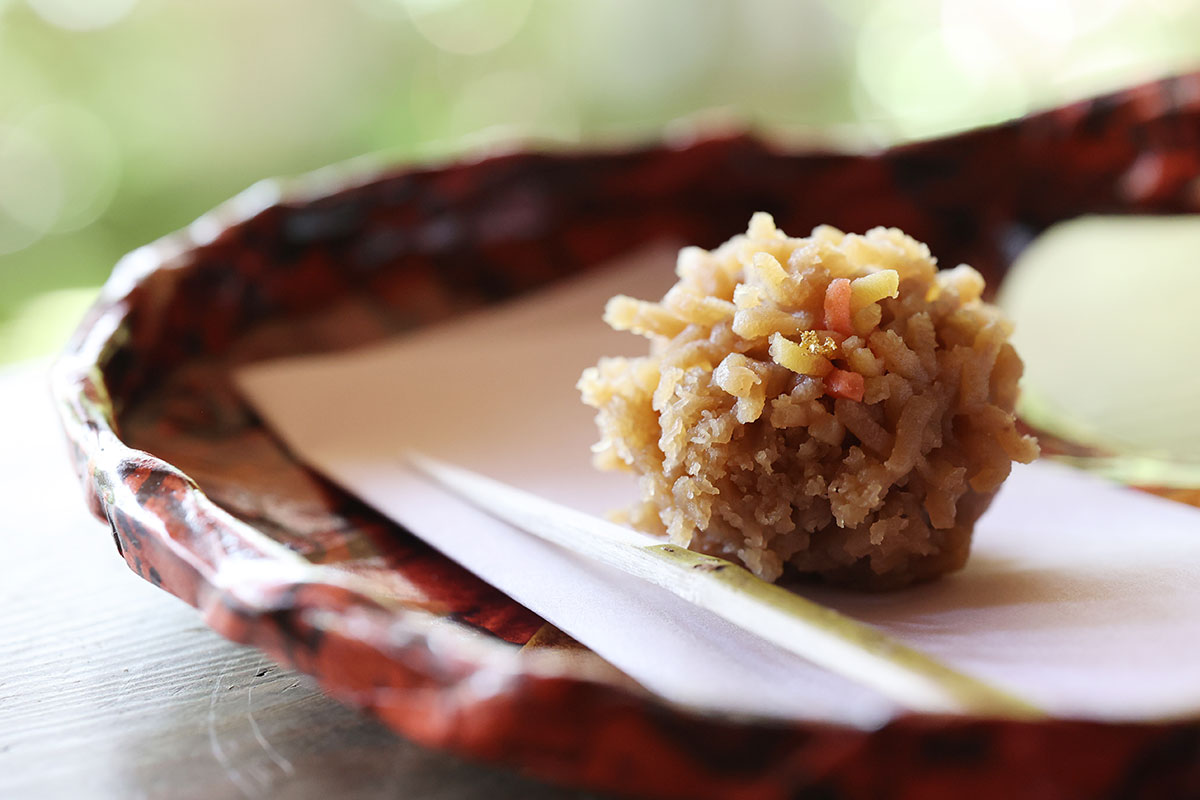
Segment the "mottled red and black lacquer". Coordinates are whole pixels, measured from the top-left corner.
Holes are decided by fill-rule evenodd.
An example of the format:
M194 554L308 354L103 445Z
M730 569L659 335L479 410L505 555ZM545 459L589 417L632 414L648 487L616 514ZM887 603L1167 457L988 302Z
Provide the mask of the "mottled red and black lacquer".
M919 798L1052 796L1123 797L1200 796L1200 720L1120 725L1060 720L1038 723L907 716L877 731L711 717L663 704L585 651L523 647L542 621L296 462L230 387L230 367L263 357L346 348L423 326L590 269L663 237L712 247L739 230L753 211L769 210L784 230L800 234L823 222L857 232L876 225L897 226L929 245L944 264L971 263L995 286L1021 248L1049 224L1083 214L1200 212L1200 73L1062 107L995 127L868 154L796 151L742 135L628 149L513 153L431 168L401 168L317 193L306 180L263 203L272 187L261 187L187 229L134 253L121 264L55 367L55 395L87 500L95 514L109 523L119 551L138 574L197 607L215 630L313 676L328 693L374 714L401 733L424 744L510 765L550 780L638 795L685 798ZM307 573L281 566L280 544L322 569Z

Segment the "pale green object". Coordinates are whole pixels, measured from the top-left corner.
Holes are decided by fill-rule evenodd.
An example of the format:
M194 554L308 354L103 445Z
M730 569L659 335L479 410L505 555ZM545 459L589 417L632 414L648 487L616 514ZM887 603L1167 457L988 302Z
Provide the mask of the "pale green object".
M1129 482L1200 486L1200 330L1197 325L1200 302L1200 215L1170 217L1086 217L1055 226L1038 238L1018 259L998 293L997 301L1017 326L1012 341L1026 364L1020 415L1035 425L1064 437L1117 452L1120 456L1083 465Z
M1039 718L1045 714L1027 701L952 668L838 612L756 577L744 568L719 558L697 553L552 502L475 473L425 456L409 453L409 461L414 468L483 511L542 539L657 585L759 637L846 678L872 688L913 711L1025 719Z

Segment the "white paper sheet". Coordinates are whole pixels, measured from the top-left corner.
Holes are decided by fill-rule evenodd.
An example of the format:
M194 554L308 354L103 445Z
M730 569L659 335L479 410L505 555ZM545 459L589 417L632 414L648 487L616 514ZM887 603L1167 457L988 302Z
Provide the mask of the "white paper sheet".
M239 373L239 384L257 408L300 458L588 646L652 690L671 700L715 711L875 725L897 711L892 702L790 655L655 587L566 553L490 518L406 469L400 456L412 448L593 514L626 505L634 495L629 476L594 471L588 449L596 437L591 410L581 404L573 384L600 355L637 354L646 346L635 336L610 332L599 319L605 300L615 292L656 299L673 281L673 249L658 249L537 297L362 351L257 364ZM813 587L805 594L873 625L966 671L1006 687L1059 715L1134 720L1200 712L1200 511L1121 488L1064 467L1040 463L1018 468L977 529L973 557L965 570L935 583L881 596Z

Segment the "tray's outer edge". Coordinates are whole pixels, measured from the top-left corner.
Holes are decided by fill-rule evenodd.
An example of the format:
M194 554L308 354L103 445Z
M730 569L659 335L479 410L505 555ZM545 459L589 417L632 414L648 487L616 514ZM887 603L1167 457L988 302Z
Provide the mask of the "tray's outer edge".
M322 197L275 197L275 184L264 184L191 227L126 257L53 369L53 392L91 512L109 524L118 549L135 572L200 609L213 629L315 677L329 693L374 713L398 731L422 743L509 764L548 779L631 794L685 798L878 797L1019 797L1031 786L1045 796L1200 796L1200 721L1118 725L1060 720L1041 724L909 716L876 731L711 718L663 705L643 693L572 675L484 639L448 635L419 614L386 609L363 588L310 569L268 537L219 508L178 468L122 442L117 423L121 406L189 357L220 350L258 319L303 312L345 286L328 282L331 268L370 271L372 258L413 263L436 283L478 286L477 302L491 302L603 261L662 235L713 245L745 222L749 210L767 209L794 232L823 221L858 230L881 222L906 228L946 261L969 261L996 282L1015 251L1050 223L1085 213L1180 213L1200 210L1200 74L1191 74L1041 113L1004 125L866 155L779 152L745 135L624 151L548 154L520 153L441 167L396 172ZM381 203L412 222L392 238L366 224ZM195 312L214 297L241 293L232 311L214 322ZM347 239L367 235L375 250L350 250L351 266L324 264ZM212 277L237 266L247 280L224 286Z

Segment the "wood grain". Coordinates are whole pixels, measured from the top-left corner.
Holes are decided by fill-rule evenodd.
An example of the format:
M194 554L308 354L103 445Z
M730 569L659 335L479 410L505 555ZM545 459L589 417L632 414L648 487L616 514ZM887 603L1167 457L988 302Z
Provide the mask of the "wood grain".
M116 553L108 531L85 511L45 389L45 365L38 363L0 372L0 539L5 549L0 572L0 797L233 798L563 798L581 795L421 748L320 694L305 677L277 667L257 651L227 642L205 627L193 609L131 574Z

